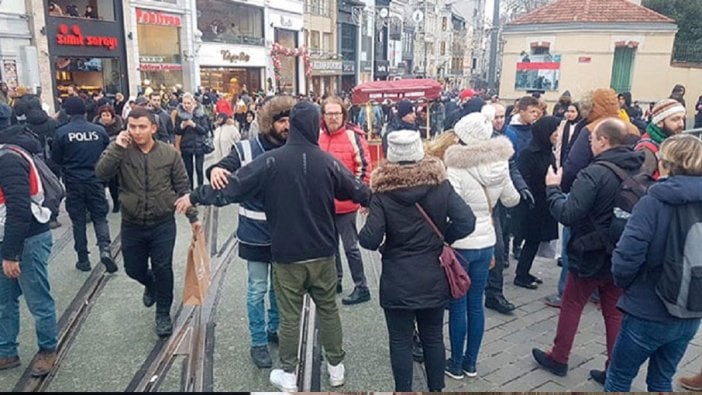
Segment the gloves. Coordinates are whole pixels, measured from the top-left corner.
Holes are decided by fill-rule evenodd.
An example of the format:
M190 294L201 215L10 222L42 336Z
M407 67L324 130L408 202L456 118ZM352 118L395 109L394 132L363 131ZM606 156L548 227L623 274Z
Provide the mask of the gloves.
M535 201L534 197L528 188L525 188L520 191L521 200L528 203L530 209L534 209L535 205Z

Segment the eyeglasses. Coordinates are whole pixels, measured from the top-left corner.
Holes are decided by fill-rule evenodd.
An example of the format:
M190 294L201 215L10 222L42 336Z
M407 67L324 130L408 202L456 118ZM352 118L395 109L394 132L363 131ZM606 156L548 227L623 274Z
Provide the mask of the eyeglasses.
M324 114L324 115L330 117L340 117L344 114L341 112L329 112Z

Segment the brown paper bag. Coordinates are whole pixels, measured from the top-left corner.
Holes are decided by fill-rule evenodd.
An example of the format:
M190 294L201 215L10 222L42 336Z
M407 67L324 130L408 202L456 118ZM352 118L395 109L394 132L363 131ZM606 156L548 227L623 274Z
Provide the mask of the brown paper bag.
M207 295L211 282L211 273L209 257L205 243L204 235L200 234L194 237L189 248L187 262L183 295L183 305L202 305Z

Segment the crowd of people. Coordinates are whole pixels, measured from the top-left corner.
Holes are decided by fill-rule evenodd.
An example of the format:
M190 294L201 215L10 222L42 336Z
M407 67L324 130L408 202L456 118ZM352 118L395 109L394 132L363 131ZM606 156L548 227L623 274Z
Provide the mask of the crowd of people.
M477 91L446 92L445 100L351 105L348 98L253 94L227 98L208 88L195 93L151 90L130 101L119 93L112 102L99 93L89 96L70 88L56 115L47 115L38 97L27 94L0 108L0 229L5 230L2 242L3 272L0 276L0 370L17 366L18 298L23 293L36 322L39 353L32 375L47 375L56 360L56 308L46 276L52 229L59 226L57 213L42 210L42 183L37 162L44 161L66 187L65 207L73 226L76 270L91 271L86 223L93 222L101 261L110 274L119 270L109 248L107 188L114 212L120 212L124 271L143 288L143 305L155 308L155 333L162 338L172 334L173 257L176 235L175 214L186 214L195 236L202 231L196 206L238 204L239 257L248 265L246 300L252 362L260 369L273 368L269 344L278 344L279 364L270 373L270 382L281 391L295 392L299 326L304 294L309 294L316 304L330 386L345 384L343 332L337 301L344 273L340 239L354 288L340 299L347 306L372 300L360 247L381 252L382 266L378 299L385 315L395 391L412 391L412 360L424 362L430 392L444 389L446 376L456 380L478 376L486 308L512 315L516 307L504 297L504 271L509 268L510 251L517 261L513 286L534 290L545 284L531 269L535 258L561 238L560 280L544 303L561 309L552 348L532 350L536 364L556 375L565 376L583 308L590 300L599 303L603 315L608 359L603 369L589 372L608 391L628 391L642 364L648 359L648 391L671 392L673 375L702 318L699 241L702 218L702 140L685 133L684 87L675 87L672 94L643 112L629 95L606 88L591 90L576 102L566 91L548 116L547 105L536 95L524 96L508 106ZM438 259L446 242L455 250L473 284L464 296L452 298L448 281ZM384 159L372 164L368 140L381 137ZM702 374L680 380L687 389L702 390ZM450 353L446 357L443 322L447 310ZM8 147L17 147L28 156L11 154Z

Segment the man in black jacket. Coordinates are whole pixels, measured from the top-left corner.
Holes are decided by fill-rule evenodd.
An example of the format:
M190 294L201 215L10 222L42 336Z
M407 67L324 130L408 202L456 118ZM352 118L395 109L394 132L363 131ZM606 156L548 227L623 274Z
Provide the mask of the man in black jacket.
M86 231L86 213L90 213L100 251L100 259L110 274L118 270L110 251L110 236L107 221L108 204L105 194L105 183L95 175L95 166L105 148L110 144L109 137L102 126L88 122L85 117L86 109L85 105L79 97L74 96L67 99L64 104L65 113L71 117L69 122L56 130L51 155L54 162L61 166L66 188L66 209L73 225L74 248L78 256L77 269L83 271L90 271L91 267L88 255Z
M273 385L286 392L297 392L295 369L298 363L297 354L300 317L304 294L308 292L316 304L320 320L320 338L326 354L330 385L334 387L343 385L345 376L343 361L345 353L342 347L342 332L336 297L336 269L334 257L338 247L335 226L335 211L334 198L353 201L367 206L370 198L370 190L340 163L318 147L320 116L318 107L313 103L299 102L292 109L290 115L290 133L284 147L264 153L232 175L225 189L217 191L205 184L176 202L178 212L183 212L193 204L213 204L220 206L249 199L260 193L265 194L264 209L271 233L274 284L280 313L279 352L282 368L271 371L270 380Z
M546 178L546 193L552 215L561 223L572 228L571 240L568 245L569 271L562 300L557 330L553 348L548 353L537 349L532 350L533 356L542 367L559 376L566 376L568 368L568 360L583 309L594 291L599 290L601 308L605 323L608 357L610 356L621 324L622 313L617 309L616 304L622 292L614 284L611 272L611 252L606 243L613 215L615 202L621 182L617 175L601 162L610 162L632 175L639 173L643 160L643 154L634 151L626 145L628 137L627 125L617 118L606 118L594 127L590 144L594 159L592 164L579 172L568 196L560 191L562 172L560 167L556 173L549 167ZM593 370L590 374L594 380L604 384L605 371ZM594 242L603 241L599 247ZM583 243L586 248L578 248Z
M162 108L161 95L159 91L153 91L149 96L148 110L155 116L157 122L158 128L155 138L169 144L173 144L175 139L174 129L170 115Z
M51 233L48 225L50 214L49 210L32 201L32 197L36 198L39 192L40 180L38 172L33 163L28 158L6 146L0 149L0 223L0 251L2 255L2 274L0 274L0 288L2 295L0 299L0 311L4 311L0 318L0 370L12 368L20 365L17 347L20 324L19 307L19 297L23 294L29 310L34 317L39 351L31 374L38 377L48 374L55 362L58 337L55 303L50 291L48 271L48 261L52 245ZM40 142L21 126L14 126L0 131L0 148L4 144L10 144L31 154L39 154L41 150Z

